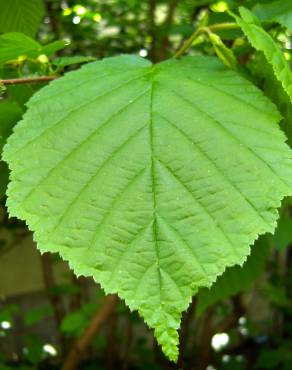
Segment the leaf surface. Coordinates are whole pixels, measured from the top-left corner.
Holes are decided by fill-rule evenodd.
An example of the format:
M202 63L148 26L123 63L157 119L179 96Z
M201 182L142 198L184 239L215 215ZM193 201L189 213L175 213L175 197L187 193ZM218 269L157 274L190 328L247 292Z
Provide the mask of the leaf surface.
M187 57L154 65L140 57L122 56L84 65L81 69L53 82L32 97L23 120L18 124L4 149L4 157L11 169L11 181L8 192L8 206L10 214L25 220L34 234L40 250L60 253L78 275L94 276L108 294L117 292L132 310L138 310L155 334L165 353L173 360L177 359L178 330L182 311L187 308L192 296L202 286L210 286L226 267L244 262L252 244L259 234L273 231L278 217L277 209L283 196L291 194L292 177L291 152L278 126L279 114L272 103L255 87L232 71L228 70L216 59L205 57Z
M267 60L272 66L276 77L281 83L284 89L292 101L292 71L279 47L273 39L261 26L256 16L247 9L241 6L239 9L241 17L235 16L236 21L241 28L244 33L247 37L252 46L256 49L263 52Z
M0 32L20 32L32 37L34 37L39 27L41 19L44 14L43 4L42 0L0 0Z

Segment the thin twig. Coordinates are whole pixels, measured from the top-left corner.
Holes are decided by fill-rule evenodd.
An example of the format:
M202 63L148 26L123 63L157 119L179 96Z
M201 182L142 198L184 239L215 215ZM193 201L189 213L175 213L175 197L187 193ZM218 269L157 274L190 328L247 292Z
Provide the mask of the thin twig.
M41 76L39 77L28 77L13 79L8 79L0 80L0 84L7 85L25 84L32 83L41 83L51 81L58 78L60 76Z
M98 310L92 319L87 328L83 334L75 343L67 356L63 365L62 370L77 370L81 360L84 353L90 344L92 340L97 333L100 329L103 324L107 321L114 311L118 301L117 295L110 295L105 299L105 303L101 310Z
M186 50L187 50L191 47L193 43L202 33L216 32L225 31L223 30L237 29L239 26L235 23L221 23L217 24L211 25L207 27L201 27L196 30L185 42L179 50L175 53L174 58L178 58L182 56Z

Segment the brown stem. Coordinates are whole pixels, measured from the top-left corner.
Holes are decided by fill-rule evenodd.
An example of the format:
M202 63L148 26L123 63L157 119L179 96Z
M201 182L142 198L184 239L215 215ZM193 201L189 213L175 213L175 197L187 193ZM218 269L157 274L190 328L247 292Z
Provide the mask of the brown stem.
M240 294L239 294L237 295L236 295L232 298L233 310L232 314L227 317L224 321L218 324L215 329L216 332L227 332L239 323L238 322L239 318L244 315L246 310L245 309L244 305L242 303L242 298Z
M151 38L150 57L151 60L154 64L157 60L157 42L155 28L155 16L156 4L156 0L149 0L149 8L148 12L149 24L149 34Z
M65 314L63 305L59 297L51 292L56 286L51 258L51 256L49 253L45 253L41 255L41 262L42 266L43 278L48 295L50 301L53 307L54 313L58 327L61 323L63 319Z
M52 0L44 0L45 8L46 6L47 13L50 23L51 29L56 39L60 39L60 32L59 25L55 17L54 12L53 5L51 1Z
M118 301L117 295L110 295L105 299L105 303L101 310L98 310L91 320L87 328L83 334L75 343L68 354L63 365L62 370L76 370L81 360L84 353L88 347L94 337L101 327L108 319L114 311Z
M164 26L164 30L165 34L162 36L161 41L161 45L160 50L161 48L160 56L160 60L162 60L166 59L167 49L168 51L169 45L169 37L168 33L173 21L175 10L177 6L178 2L178 0L170 0L167 17L166 18Z
M24 78L10 79L0 80L0 84L7 85L25 84L30 83L41 83L51 81L59 77L57 76L42 76L38 77L28 77Z

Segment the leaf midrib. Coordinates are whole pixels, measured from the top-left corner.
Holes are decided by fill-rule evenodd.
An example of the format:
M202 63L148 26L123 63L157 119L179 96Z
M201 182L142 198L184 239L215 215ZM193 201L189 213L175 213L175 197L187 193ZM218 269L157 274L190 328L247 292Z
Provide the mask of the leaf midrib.
M160 307L162 302L161 298L162 296L162 282L160 262L160 258L158 241L157 230L157 205L156 194L155 171L155 152L154 139L153 116L153 111L154 89L154 80L152 75L150 92L149 121L149 141L151 153L151 179L152 193L153 211L152 215L154 244L155 246L155 250L157 262L157 270L159 290L160 300Z

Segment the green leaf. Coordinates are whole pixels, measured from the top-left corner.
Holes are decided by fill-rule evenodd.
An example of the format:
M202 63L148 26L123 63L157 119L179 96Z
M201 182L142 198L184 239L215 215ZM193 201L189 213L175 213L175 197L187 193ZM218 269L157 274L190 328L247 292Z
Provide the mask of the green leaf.
M292 29L292 1L275 0L277 1L273 1L261 4L257 4L253 9L253 11L260 20L266 22L276 22L282 25L288 29Z
M60 329L62 333L69 335L75 335L77 336L81 334L87 325L88 323L88 319L86 315L83 311L79 310L80 311L73 312L67 315L63 320L61 324L61 328Z
M276 77L281 83L284 89L292 101L292 72L289 66L286 61L284 56L279 47L270 35L259 25L255 16L247 8L239 7L241 18L237 16L234 16L237 22L253 47L258 50L263 52L267 60L272 66Z
M290 98L287 94L283 88L281 84L276 78L273 70L271 65L266 63L264 56L262 52L258 52L251 61L248 66L254 77L258 82L258 84L264 92L278 108L283 118L280 123L281 128L285 133L287 137L287 142L292 148L292 106Z
M0 65L2 65L13 60L15 60L20 57L23 57L36 59L40 55L44 54L48 57L52 55L56 52L66 47L66 43L62 40L58 40L43 46L31 38L21 33L8 33L0 36ZM83 57L88 61L88 57ZM92 61L92 57L90 60Z
M0 0L0 32L20 32L28 35L34 37L39 27L41 19L44 14L43 4L42 0Z
M263 272L266 264L266 260L270 250L270 239L267 237L261 237L252 248L251 254L242 267L236 266L228 268L217 280L210 289L203 288L199 291L197 299L196 311L197 315L201 315L205 311L207 307L236 294L249 290L254 282Z
M2 150L7 138L11 133L14 126L20 119L23 113L19 106L15 102L7 100L0 100L0 123L1 121L0 128L0 155L2 152Z
M274 231L281 199L292 192L291 152L278 125L280 116L275 107L258 89L231 70L227 70L217 58L199 57L188 57L170 60L153 66L143 58L131 56L120 56L89 64L55 81L34 95L28 103L28 110L5 146L4 157L11 169L11 181L8 192L8 206L10 215L26 220L41 251L59 252L78 275L92 276L109 293L117 292L132 310L138 310L155 334L165 353L173 360L177 359L178 330L182 311L187 308L192 296L201 286L210 286L227 267L244 262L257 235Z
M235 69L236 67L237 62L232 50L225 45L219 36L209 31L208 35L211 42L218 57L223 63L225 65L229 68Z
M278 250L282 250L292 244L292 219L287 216L283 215L279 220L278 225L273 238L273 244Z
M48 56L50 56L54 54L58 51L63 50L67 45L67 43L63 40L59 40L52 42L42 47L42 53Z
M35 324L43 320L44 318L53 314L53 311L51 306L43 306L43 307L32 309L25 313L24 318L24 323L28 326L34 325Z
M26 359L30 362L35 365L40 362L43 357L44 352L43 350L43 346L44 344L41 339L34 335L27 335L25 339L25 344L24 351L23 349L25 359Z
M34 58L41 54L42 49L41 45L29 37L23 34L19 33L8 33L0 36L0 51L1 49L0 58L0 65L16 59L21 56L25 56L27 57Z
M0 157L2 154L2 150L5 143L8 137L11 133L14 126L20 119L23 113L19 106L15 102L8 100L0 100ZM9 171L8 170L7 164L0 159L0 199L4 196L7 188Z
M79 56L72 56L70 57L60 57L53 60L52 63L54 65L61 69L62 69L68 66L76 64L79 64L91 62L96 60L97 59L93 57Z

